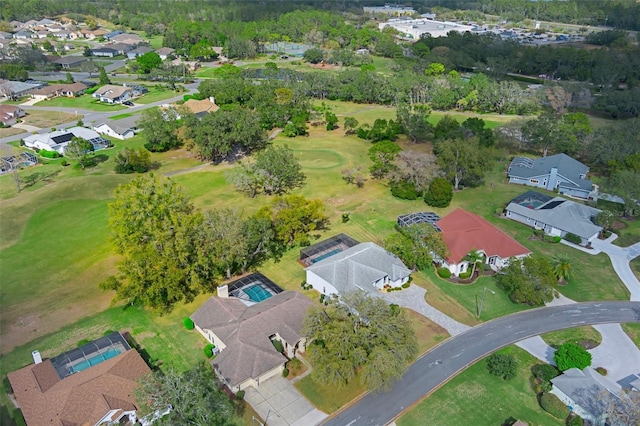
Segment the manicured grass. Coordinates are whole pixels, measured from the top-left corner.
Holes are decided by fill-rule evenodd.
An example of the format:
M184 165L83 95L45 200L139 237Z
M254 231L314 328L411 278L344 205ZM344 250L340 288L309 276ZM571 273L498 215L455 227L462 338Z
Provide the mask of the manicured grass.
M23 119L24 123L30 125L40 128L49 128L56 125L72 121L81 119L83 116L70 113L52 110L53 111L35 110L30 110Z
M547 344L555 348L556 348L565 343L587 344L589 349L593 348L601 343L602 337L600 333L594 328L590 326L586 326L582 327L579 327L548 333L541 335Z
M152 48L157 49L161 48L162 47L163 37L162 35L156 35L150 38L149 39L149 43Z
M114 115L110 117L113 120L117 120L129 117L133 115L132 113L121 113L123 114Z
M640 280L640 257L637 257L630 262L630 266L632 270L638 279Z
M448 426L453 424L494 425L502 424L511 417L524 421L531 425L563 425L565 421L556 419L542 410L539 406L536 397L529 384L530 368L539 361L519 348L512 346L499 352L515 355L518 363L518 374L513 380L506 381L488 373L484 360L477 362L411 409L396 421L399 426L428 425L439 426Z
M0 138L8 137L11 136L27 132L26 130L18 128L12 127L7 127L5 128L0 128Z
M436 345L450 337L449 333L445 329L422 315L409 309L404 309L415 333L418 341L419 349L419 354L423 354Z
M171 98L172 98L181 94L163 87L153 87L149 87L149 92L143 96L134 100L135 103L143 104L147 104Z
M640 350L640 323L624 323L626 324L622 324L622 327L625 332L631 339Z
M626 247L640 242L640 220L634 217L635 218L620 218L618 221L624 225L624 228L614 230L615 233L618 234L618 238L614 240L613 244L617 245L621 247Z
M356 377L352 383L344 386L328 385L324 385L316 382L312 379L312 375L310 375L293 384L312 404L320 410L328 414L333 413L346 404L355 399L365 391L364 387L359 384L359 377Z
M60 97L39 102L34 105L44 107L56 107L75 108L79 110L104 111L115 111L125 109L125 106L103 103L92 97L91 95L86 94L81 96L72 98L64 97Z

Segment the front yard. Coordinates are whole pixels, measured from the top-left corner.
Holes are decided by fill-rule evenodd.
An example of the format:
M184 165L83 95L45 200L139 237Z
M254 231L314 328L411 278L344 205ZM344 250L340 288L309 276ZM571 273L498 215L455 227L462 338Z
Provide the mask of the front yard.
M77 97L58 97L56 98L38 102L34 106L51 107L57 107L72 108L80 110L103 111L115 111L125 109L125 106L103 103L88 94L85 94Z

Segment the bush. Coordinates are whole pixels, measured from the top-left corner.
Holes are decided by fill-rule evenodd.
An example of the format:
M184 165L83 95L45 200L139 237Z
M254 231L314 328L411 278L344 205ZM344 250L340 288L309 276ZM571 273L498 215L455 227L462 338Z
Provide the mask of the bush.
M465 280L469 278L470 278L471 271L467 271L459 274L459 278L463 280Z
M543 240L544 242L551 243L558 243L561 241L561 237L557 236L554 236L544 235Z
M303 280L301 283L301 288L306 289L307 282Z
M413 183L402 181L397 182L391 182L391 192L393 196L401 199L410 200L415 200L422 195L420 191L416 190L415 186Z
M240 391L236 392L236 398L240 400L242 400L243 399L245 395L245 391L243 390L238 390Z
M540 380L545 382L549 382L553 378L557 377L560 373L556 367L546 363L544 364L537 364L532 367L531 371L534 377Z
M605 376L609 373L608 372L605 368L601 367L594 368L600 375Z
M204 347L204 352L207 357L208 358L214 357L213 356L213 350L215 347L215 345L210 343Z
M566 425L569 426L581 426L585 425L583 420L580 416L573 414L568 417L566 421Z
M565 371L571 368L577 368L581 370L591 365L592 357L588 351L581 346L574 343L565 343L558 348L554 355L554 360L559 370Z
M572 233L567 233L564 237L565 240L574 244L581 244L582 240L580 237Z
M286 368L284 368L282 372L282 376L286 378L289 374L289 370Z
M517 363L515 359L512 355L496 354L491 354L487 359L487 368L490 374L503 378L505 380L510 380L516 376L517 368Z
M91 341L87 339L83 339L77 342L77 347L80 347L90 342Z
M450 182L446 178L438 177L432 180L426 193L424 199L427 205L434 207L448 207L453 197L453 188Z
M96 92L99 88L99 86L95 86L86 90L86 94L88 94L90 95Z
M569 414L569 410L567 406L555 395L551 393L544 393L540 398L540 406L546 411L553 416L561 419L566 418Z
M278 352L282 353L284 352L284 348L282 344L279 340L275 339L272 339L272 343Z
M65 167L69 165L68 161L64 159L63 159L60 164L61 164L61 166Z
M184 327L188 330L193 330L195 327L195 325L192 319L188 317L186 317L183 321L183 323Z
M410 287L411 283L409 282L405 282L407 283L402 284L402 288L406 288L405 289Z
M349 222L350 218L350 213L343 213L342 216L342 223L346 223Z
M443 278L447 279L451 277L451 273L449 269L444 267L442 267L437 269L438 275L442 278Z
M39 155L46 158L59 158L60 156L59 152L53 151L43 150L45 149L41 150L40 149Z
M103 336L106 336L110 334L114 333L114 330L108 329L110 330L106 330L103 334Z

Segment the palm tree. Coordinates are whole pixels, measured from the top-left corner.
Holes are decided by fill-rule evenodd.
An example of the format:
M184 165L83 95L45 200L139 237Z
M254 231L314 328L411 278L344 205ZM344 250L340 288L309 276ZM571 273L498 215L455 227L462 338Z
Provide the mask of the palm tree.
M470 276L471 277L473 277L474 273L475 273L476 265L482 261L484 256L479 250L473 249L465 256L465 258L468 262L472 264L472 270Z
M553 272L558 279L558 283L567 282L574 274L574 269L572 264L570 260L567 255L562 254L560 255L554 256L552 266Z

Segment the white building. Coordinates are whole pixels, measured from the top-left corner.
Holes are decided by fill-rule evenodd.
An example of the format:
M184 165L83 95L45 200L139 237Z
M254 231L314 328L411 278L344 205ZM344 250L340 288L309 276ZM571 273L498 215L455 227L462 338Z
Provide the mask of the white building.
M85 139L91 143L95 150L102 149L110 145L109 141L103 138L93 130L82 127L73 127L68 129L55 131L42 134L37 134L31 135L23 139L25 147L41 150L54 151L64 155L64 149L71 141L74 136Z
M473 26L464 25L451 22L444 22L425 19L415 19L409 20L394 19L381 23L377 26L382 30L387 27L391 27L398 31L402 37L417 40L426 33L433 37L444 37L451 31L456 31L462 33L473 30Z

